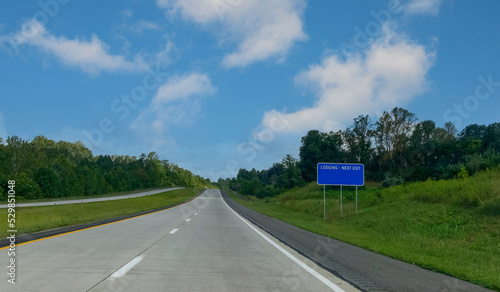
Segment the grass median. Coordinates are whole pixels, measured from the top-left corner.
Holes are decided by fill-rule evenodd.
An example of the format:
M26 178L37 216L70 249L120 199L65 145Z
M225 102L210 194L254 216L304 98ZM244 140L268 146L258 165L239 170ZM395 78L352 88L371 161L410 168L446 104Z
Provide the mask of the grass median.
M258 199L251 197L246 202L228 190L228 194L239 203L261 213L313 232L333 238L432 270L448 274L500 292L500 168L477 175L466 180L430 181L384 189L369 187L359 191L359 211L355 211L355 191L344 187L343 214L340 214L339 190L332 188L327 189L326 221L323 220L323 187L312 183L303 188L290 191L274 198Z
M161 193L137 198L98 202L34 207L18 207L15 209L16 213L16 228L18 231L17 236L21 235L62 227L93 222L137 213L169 206L188 200L200 193L204 189L196 188L185 188ZM5 232L9 229L7 225L7 209L0 209L0 218L5 218L2 222L0 232L0 238L5 238L9 235Z
M140 193L149 191L153 191L157 190L166 189L165 187L161 188L156 188L140 189L128 191L119 192L89 196L76 196L72 197L52 198L47 198L31 200L28 200L21 196L16 196L16 204L27 203L50 202L59 201L81 200L86 199L104 198L108 198L120 196ZM7 199L0 201L0 204L7 204Z

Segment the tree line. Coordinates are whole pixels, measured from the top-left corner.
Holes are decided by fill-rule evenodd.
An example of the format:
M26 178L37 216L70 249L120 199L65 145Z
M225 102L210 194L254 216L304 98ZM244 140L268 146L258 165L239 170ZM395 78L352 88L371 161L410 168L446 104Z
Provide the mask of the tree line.
M218 179L218 184L222 187L227 187L245 194L261 197L270 197L292 188L299 187L316 180L317 162L350 163L361 163L365 165L365 174L366 180L381 182L384 187L411 182L432 179L448 179L467 176L500 164L500 122L487 125L470 124L459 132L450 121L442 127L437 127L435 122L431 120L418 121L416 115L403 108L397 107L390 111L385 111L374 123L369 115L361 115L354 119L351 126L342 131L325 133L317 130L312 130L302 137L298 160L290 155L286 155L281 162L273 164L269 169L260 171L240 169L235 178Z
M73 143L62 141L56 142L43 136L37 136L31 141L24 140L16 136L12 136L3 141L0 137L0 199L4 200L7 195L7 180L16 180L16 193L21 197L28 199L59 198L81 196L92 196L111 193L144 189L176 186L193 187L204 187L210 185L210 181L192 173L166 160L161 160L155 152L144 153L137 157L133 156L105 155L93 156L92 152L80 142Z

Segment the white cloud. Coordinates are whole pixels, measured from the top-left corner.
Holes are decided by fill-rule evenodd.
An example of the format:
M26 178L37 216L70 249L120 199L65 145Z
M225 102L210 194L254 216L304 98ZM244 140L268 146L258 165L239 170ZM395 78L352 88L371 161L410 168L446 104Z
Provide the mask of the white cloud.
M124 9L126 10L122 10L121 13L122 17L125 19L129 19L131 16L132 18L133 12L131 9Z
M196 73L192 73L181 76L174 76L170 78L158 88L157 92L148 108L141 113L135 121L131 124L131 128L144 133L156 139L154 144L158 146L173 140L168 131L168 126L173 125L177 125L188 126L193 124L199 116L202 109L202 98L215 93L217 89L212 84L208 76L204 74ZM174 145L170 142L168 143Z
M237 47L234 51L223 58L222 64L227 67L244 67L253 63L275 57L282 60L287 55L294 44L307 38L303 30L303 22L301 17L306 5L303 0L208 0L157 0L157 5L166 10L169 15L180 14L184 19L213 29L223 42L236 43Z
M125 23L117 27L117 29L119 29L131 32L137 34L141 34L145 31L151 30L152 31L156 31L160 30L160 26L157 24L153 22L145 20L141 20L131 23Z
M8 133L7 130L5 126L5 118L2 112L0 112L0 138L2 138L4 142L8 137Z
M143 20L139 20L135 25L139 30L158 30L160 29L159 25L150 21Z
M406 13L413 14L426 14L437 15L439 12L440 7L442 3L442 0L410 0L406 5L404 9Z
M312 66L295 77L295 82L311 89L315 92L317 97L314 106L290 113L273 110L265 113L263 120L255 135L260 136L266 131L289 133L303 133L311 129L317 129L325 131L344 129L344 123L350 124L353 118L361 114L368 114L389 109L395 106L401 106L427 89L426 75L434 60L434 53L426 51L423 46L411 42L403 36L394 33L385 26L383 36L374 42L362 54L350 55L345 60L336 55L332 55L325 57L321 64Z
M161 63L163 64L167 64L171 62L172 56L173 55L179 51L173 42L169 40L167 40L165 44L166 45L161 46L160 50L156 53L155 58L156 61Z
M216 90L212 85L210 80L207 75L196 73L191 73L193 74L182 76L176 76L172 77L164 84L159 87L156 95L152 101L152 105L156 107L171 103L178 100L185 100L193 96L198 96L207 93L212 93Z
M67 39L65 36L57 37L48 32L42 24L33 20L24 23L21 30L9 39L17 46L27 44L41 49L44 51L53 55L66 66L78 68L88 73L94 74L102 72L131 72L142 71L146 69L146 65L140 56L135 56L134 60L130 61L123 56L119 55L113 55L108 53L108 46L93 34L90 40L72 39Z

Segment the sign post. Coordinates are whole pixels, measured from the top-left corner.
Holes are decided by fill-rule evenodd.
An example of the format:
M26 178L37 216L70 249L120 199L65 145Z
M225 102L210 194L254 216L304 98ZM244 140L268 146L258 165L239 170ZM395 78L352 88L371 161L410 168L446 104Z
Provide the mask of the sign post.
M326 220L326 185L336 185L340 186L340 212L342 215L342 186L356 186L356 213L357 211L357 186L364 186L364 164L332 163L317 163L317 183L324 186L324 220Z

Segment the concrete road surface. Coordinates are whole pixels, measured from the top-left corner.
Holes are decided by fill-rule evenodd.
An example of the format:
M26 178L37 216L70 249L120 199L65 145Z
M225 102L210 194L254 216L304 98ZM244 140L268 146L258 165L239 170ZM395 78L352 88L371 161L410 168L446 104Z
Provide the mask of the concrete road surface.
M16 246L15 263L15 285L8 283L7 267L9 263L8 249L0 249L0 264L3 268L0 278L0 291L210 291L357 291L352 286L320 268L249 223L231 210L222 199L219 190L208 190L198 198L186 204L167 210L107 225Z
M143 192L124 195L106 197L85 199L71 200L52 201L48 202L24 203L16 204L16 207L28 207L39 206L58 205L69 204L82 203L95 202L115 200L134 198L151 195L158 194L164 192L180 189L182 188L165 188L167 189L162 189ZM0 208L7 208L7 204L2 204L4 205L0 205Z

